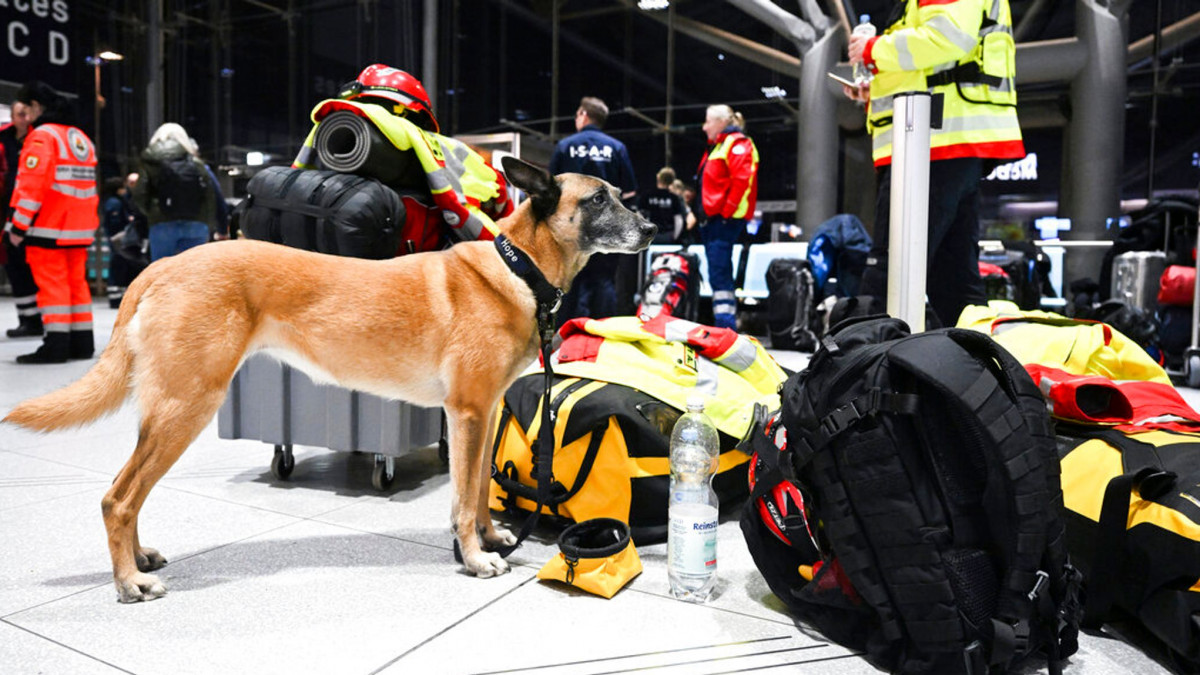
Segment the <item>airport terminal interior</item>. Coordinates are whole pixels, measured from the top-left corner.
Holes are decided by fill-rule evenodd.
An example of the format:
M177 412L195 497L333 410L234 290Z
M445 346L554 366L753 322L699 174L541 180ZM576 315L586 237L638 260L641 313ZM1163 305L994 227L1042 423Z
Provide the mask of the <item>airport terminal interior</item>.
M0 674L458 673L475 674L1006 672L1103 674L1200 672L1200 132L1200 12L1189 0L0 0L0 139L5 243L0 293L0 428ZM518 288L529 322L463 314L447 335L406 347L454 293L394 289L418 317L389 317L368 270L407 270L457 247L522 280L476 282L492 297ZM446 410L396 400L395 355L466 343L484 360L466 386L437 382ZM495 522L517 534L540 504L556 500L490 579L452 513L460 484L481 492ZM605 238L614 255L594 256L565 297L548 296L537 263ZM711 432L700 477L715 487L686 493L684 416L700 393ZM119 386L32 416L26 402L76 382L98 364ZM170 382L218 382L210 410L181 387L118 403L119 393L157 385L147 353L156 349ZM520 374L484 423L457 406L506 368ZM199 409L196 438L173 465L156 447L178 429L155 420ZM595 558L573 559L569 526L611 517ZM277 320L265 296L321 312L317 326ZM720 499L713 535L674 504ZM486 432L479 468L460 458L457 433ZM529 338L520 363L490 362L510 332ZM167 462L154 492L131 497L130 476ZM549 254L536 247L543 222L577 237ZM270 349L241 356L237 314L263 323L245 341ZM603 177L615 190L561 179L552 192L545 171ZM553 478L538 484L538 447L555 447ZM967 242L951 259L923 239L943 219L937 242ZM545 348L558 379L545 383L537 349Z

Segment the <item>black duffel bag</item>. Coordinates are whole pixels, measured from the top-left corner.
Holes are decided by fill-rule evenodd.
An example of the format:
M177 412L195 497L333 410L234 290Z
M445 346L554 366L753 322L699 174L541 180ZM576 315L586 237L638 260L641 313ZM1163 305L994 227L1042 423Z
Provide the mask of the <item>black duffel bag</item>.
M270 167L255 175L248 184L248 196L234 211L234 224L246 238L278 243L297 248L335 255L373 259L387 259L396 256L405 219L405 206L395 191L374 179L332 171Z

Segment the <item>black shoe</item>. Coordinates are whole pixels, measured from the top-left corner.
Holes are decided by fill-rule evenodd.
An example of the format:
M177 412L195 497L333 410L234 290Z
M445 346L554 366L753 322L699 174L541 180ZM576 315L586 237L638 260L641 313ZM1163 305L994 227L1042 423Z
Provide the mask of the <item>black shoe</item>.
M7 330L5 335L9 338L41 337L44 333L42 322L40 315L20 316L20 325L16 328Z
M90 330L82 331L71 330L69 334L69 359L90 359L94 354L94 344L93 331Z
M17 357L16 362L20 364L47 364L64 363L68 360L69 352L69 336L64 333L53 333L46 335L44 342L35 352Z

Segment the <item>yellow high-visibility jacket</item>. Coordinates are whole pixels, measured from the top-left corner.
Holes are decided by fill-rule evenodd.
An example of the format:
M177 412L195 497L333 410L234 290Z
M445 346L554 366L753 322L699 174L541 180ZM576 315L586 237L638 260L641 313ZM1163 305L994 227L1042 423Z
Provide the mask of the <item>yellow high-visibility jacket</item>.
M873 157L876 167L891 163L893 140L893 97L900 93L926 91L943 98L942 127L931 131L931 160L970 157L1020 159L1025 153L1016 113L1015 56L1011 12L1008 0L907 0L903 17L879 36L867 41L862 61L875 75L871 83L867 125L873 137Z
M729 329L706 326L665 315L644 323L636 317L616 317L599 320L582 318L568 321L559 332L564 342L550 358L555 375L585 378L624 385L638 389L681 410L686 410L688 396L695 392L708 396L705 411L717 428L735 438L742 438L753 423L754 402L762 403L772 411L780 408L778 388L786 378L785 373L757 340ZM535 362L530 372L541 372L541 366Z
M477 153L461 141L422 129L406 119L393 115L385 108L375 104L335 99L328 99L317 104L312 113L313 126L292 166L296 168L315 168L316 151L314 145L317 129L322 119L336 111L349 111L370 120L397 149L414 153L426 175L432 196L452 234L459 240L493 239L499 231L494 221L512 213L513 205L507 194L505 179Z

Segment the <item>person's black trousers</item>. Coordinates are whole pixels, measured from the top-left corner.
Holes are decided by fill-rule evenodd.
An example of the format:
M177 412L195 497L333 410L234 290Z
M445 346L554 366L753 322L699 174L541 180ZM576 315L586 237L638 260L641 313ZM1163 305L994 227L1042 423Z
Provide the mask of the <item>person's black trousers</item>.
M979 211L979 183L982 177L983 162L982 158L958 158L930 162L929 228L927 272L927 295L930 303L943 325L954 326L962 309L968 305L986 303L985 287L978 271ZM886 299L891 187L891 166L887 165L878 172L876 219L872 248L858 293Z

